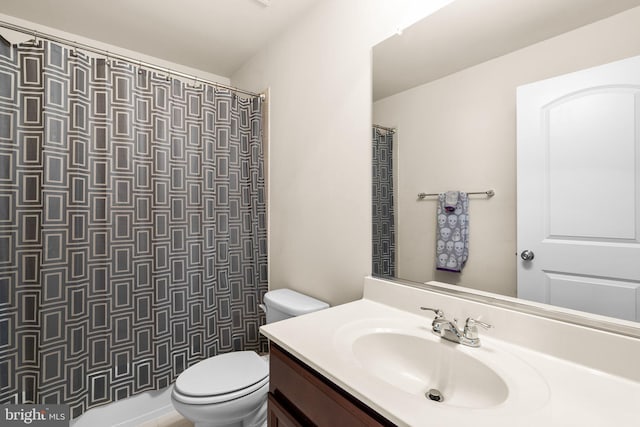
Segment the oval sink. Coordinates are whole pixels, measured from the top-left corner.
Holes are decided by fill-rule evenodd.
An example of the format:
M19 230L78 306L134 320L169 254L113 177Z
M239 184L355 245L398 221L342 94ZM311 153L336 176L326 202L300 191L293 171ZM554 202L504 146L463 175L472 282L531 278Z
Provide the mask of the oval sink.
M471 411L491 417L511 416L515 414L524 414L544 406L549 401L549 390L547 382L536 370L513 352L511 345L489 338L481 337L482 347L474 348L447 341L434 334L421 318L405 317L401 319L390 317L361 319L346 324L335 331L334 340L335 349L349 371L362 378L364 390L379 390L378 398L382 401L392 400L403 403L408 407L423 406L439 411L447 411L450 416Z
M431 340L422 337L392 332L379 332L360 336L353 341L352 348L353 354L364 369L380 379L411 394L424 396L429 390L434 389L440 392L442 399L433 403L450 406L470 408L486 408L498 405L505 401L509 394L507 384L497 373L483 363L459 350L456 344Z

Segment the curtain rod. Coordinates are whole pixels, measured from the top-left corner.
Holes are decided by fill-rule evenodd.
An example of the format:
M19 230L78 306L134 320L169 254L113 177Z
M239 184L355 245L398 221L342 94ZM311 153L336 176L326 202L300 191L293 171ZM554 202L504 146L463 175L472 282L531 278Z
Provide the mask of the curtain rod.
M263 101L265 98L265 94L260 94L244 90L193 75L177 71L164 67L101 49L93 47L89 45L27 28L0 20L0 26L20 33L32 35L35 41L39 37L94 53L111 58L121 60L136 65L166 73L170 76L175 76L182 77L195 82L198 82L254 97L258 97Z
M396 132L396 128L392 128L379 125L375 124L373 124L373 127L376 128L381 129L386 131L395 133Z

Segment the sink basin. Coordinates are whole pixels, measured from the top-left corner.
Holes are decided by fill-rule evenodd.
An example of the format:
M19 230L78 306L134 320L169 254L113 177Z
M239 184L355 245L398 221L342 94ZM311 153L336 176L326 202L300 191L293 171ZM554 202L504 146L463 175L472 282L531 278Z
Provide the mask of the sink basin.
M501 416L526 413L544 406L549 400L549 385L537 371L514 353L509 344L483 337L481 347L474 348L447 341L434 334L422 318L417 318L418 323L392 318L370 318L347 323L334 332L334 344L336 351L349 371L356 372L366 380L369 396L371 389L379 390L381 401L392 399L411 407L428 405L433 411L450 411L451 415L470 411Z
M418 336L391 332L365 334L354 340L352 347L353 355L363 368L380 379L411 394L424 396L429 390L436 389L442 397L432 397L436 403L458 407L475 408L485 408L498 405L504 402L509 395L507 384L496 372L483 363L457 349L457 344L426 339Z

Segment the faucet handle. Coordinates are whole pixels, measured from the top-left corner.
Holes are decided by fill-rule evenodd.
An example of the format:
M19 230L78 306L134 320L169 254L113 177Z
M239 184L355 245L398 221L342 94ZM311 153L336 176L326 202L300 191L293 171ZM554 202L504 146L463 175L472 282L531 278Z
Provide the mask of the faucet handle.
M477 325L483 327L484 329L488 329L493 327L492 325L475 319L469 317L469 318L466 319L466 326L472 326Z
M420 309L424 311L431 311L435 313L436 315L436 319L445 317L444 316L444 312L441 310L436 308L432 308L426 307L421 306Z
M466 320L464 330L464 336L470 339L474 339L478 338L478 333L476 325L482 327L486 329L492 328L493 326L489 324L469 317Z

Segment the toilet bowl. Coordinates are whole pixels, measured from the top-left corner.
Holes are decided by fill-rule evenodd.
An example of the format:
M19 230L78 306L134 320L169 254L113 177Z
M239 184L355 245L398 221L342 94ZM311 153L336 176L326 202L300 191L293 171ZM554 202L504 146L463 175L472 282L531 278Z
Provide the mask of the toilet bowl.
M198 427L264 427L267 422L267 398L269 383L268 360L252 351L239 351L217 355L199 362L187 369L179 375L173 387L171 399L175 409ZM273 322L327 308L328 304L288 289L280 289L265 293L264 304L260 306L265 310L267 323Z
M266 420L266 400L268 389L268 365L266 360L251 351L241 351L228 353L209 358L194 365L183 372L175 382L171 395L174 408L198 427L239 426L263 426Z

